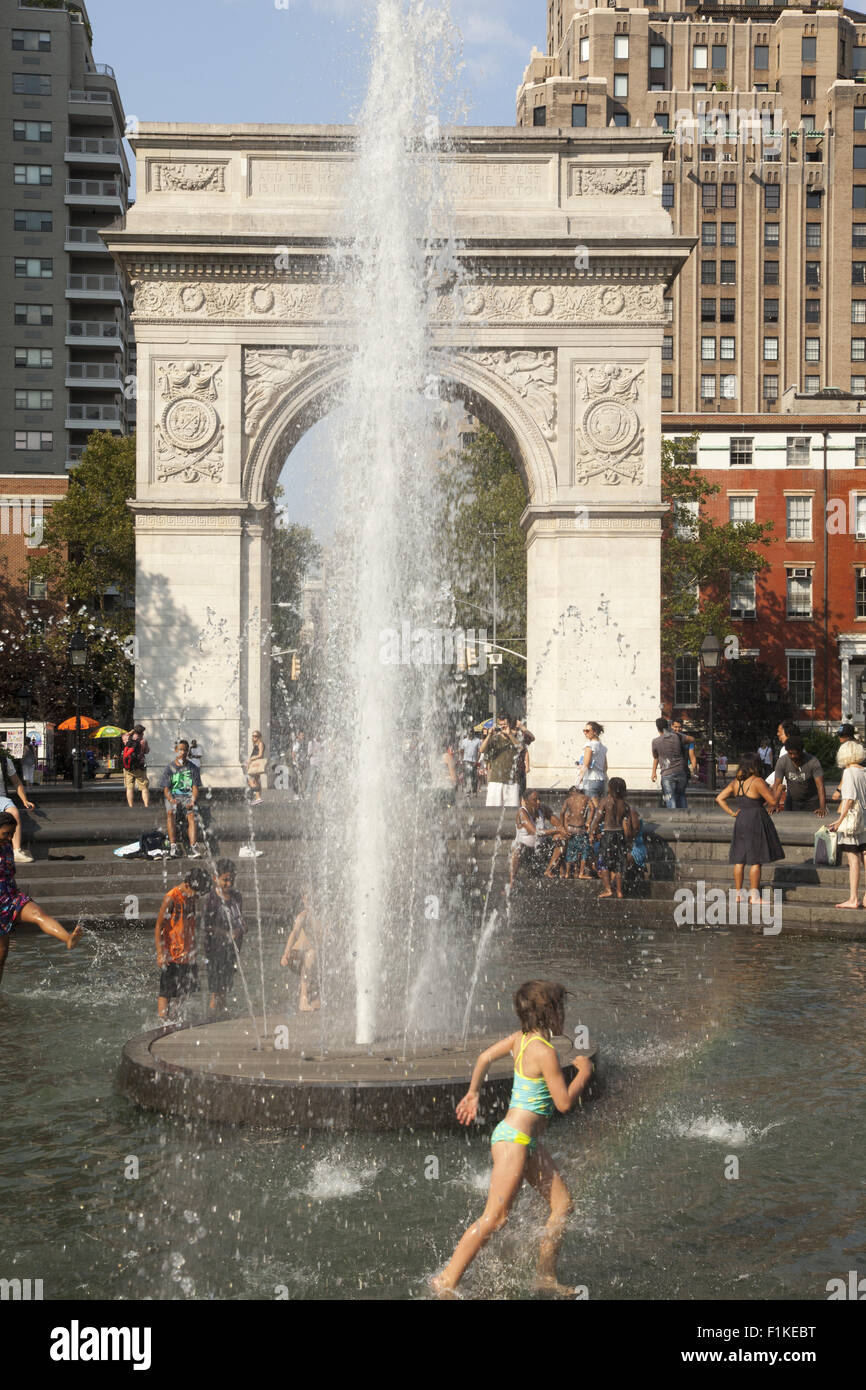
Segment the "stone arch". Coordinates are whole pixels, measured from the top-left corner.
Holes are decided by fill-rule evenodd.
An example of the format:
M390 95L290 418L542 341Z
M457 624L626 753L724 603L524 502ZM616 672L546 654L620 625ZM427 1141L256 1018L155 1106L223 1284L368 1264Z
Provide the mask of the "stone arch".
M556 498L556 475L552 447L556 431L555 353L522 353L508 349L477 350L468 348L441 353L443 396L460 398L508 446L532 503L547 505ZM346 374L349 354L337 350L305 348L297 349L249 350L247 357L258 365L266 354L272 361L269 378L244 376L246 458L243 470L242 488L245 499L254 505L268 503L286 457L307 430L339 402L339 389ZM534 392L533 405L525 405L521 390ZM539 368L544 374L543 384L537 379Z

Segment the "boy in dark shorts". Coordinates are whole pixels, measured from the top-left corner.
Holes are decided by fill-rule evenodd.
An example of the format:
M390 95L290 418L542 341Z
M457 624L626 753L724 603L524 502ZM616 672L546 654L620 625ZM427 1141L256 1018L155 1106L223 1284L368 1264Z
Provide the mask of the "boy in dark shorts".
M158 1013L161 1019L169 1020L191 994L198 990L195 931L197 898L208 886L208 878L204 869L192 868L182 882L167 892L160 907L155 930L157 960L160 970Z
M234 888L236 866L230 859L221 859L217 863L213 886L204 903L202 918L204 931L210 998L209 1008L212 1013L225 1012L227 997L233 986L240 950L246 930L242 914L242 897Z

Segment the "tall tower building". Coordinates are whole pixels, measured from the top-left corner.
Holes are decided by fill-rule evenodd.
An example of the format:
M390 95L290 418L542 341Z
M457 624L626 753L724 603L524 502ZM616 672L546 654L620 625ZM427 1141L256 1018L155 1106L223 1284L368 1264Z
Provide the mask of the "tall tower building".
M2 403L2 460L0 464L0 502L6 498L4 535L0 537L9 579L22 572L25 557L22 539L11 533L9 499L58 496L66 490L68 472L79 460L89 434L96 429L125 433L134 426L134 393L124 386L134 371L130 326L130 291L98 233L127 211L130 175L123 144L125 117L113 68L93 60L91 28L84 0L0 0L0 177L4 190L0 251L4 274L0 278L0 399Z

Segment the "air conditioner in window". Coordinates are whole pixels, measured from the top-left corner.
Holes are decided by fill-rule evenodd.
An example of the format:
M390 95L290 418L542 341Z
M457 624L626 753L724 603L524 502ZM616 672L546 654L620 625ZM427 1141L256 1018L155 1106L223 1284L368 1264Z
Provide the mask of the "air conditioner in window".
M811 570L807 568L793 568L788 571L790 578L799 579L811 579Z

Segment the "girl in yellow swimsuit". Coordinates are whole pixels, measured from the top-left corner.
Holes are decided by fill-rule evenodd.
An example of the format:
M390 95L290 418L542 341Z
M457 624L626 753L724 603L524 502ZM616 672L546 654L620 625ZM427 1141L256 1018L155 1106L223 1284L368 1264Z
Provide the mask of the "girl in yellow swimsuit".
M554 1110L567 1113L577 1101L592 1075L592 1064L587 1057L574 1057L575 1077L568 1087L550 1038L563 1035L566 990L559 984L532 980L519 987L513 1003L522 1028L483 1052L476 1063L468 1091L456 1108L459 1122L467 1126L476 1118L481 1086L491 1063L511 1053L515 1064L514 1083L508 1112L491 1136L493 1167L487 1204L481 1217L465 1232L445 1270L431 1282L435 1292L445 1295L454 1290L468 1266L495 1232L504 1225L524 1178L549 1202L550 1213L539 1253L537 1287L563 1294L573 1293L557 1281L556 1261L571 1203L570 1195L547 1149L539 1141Z

